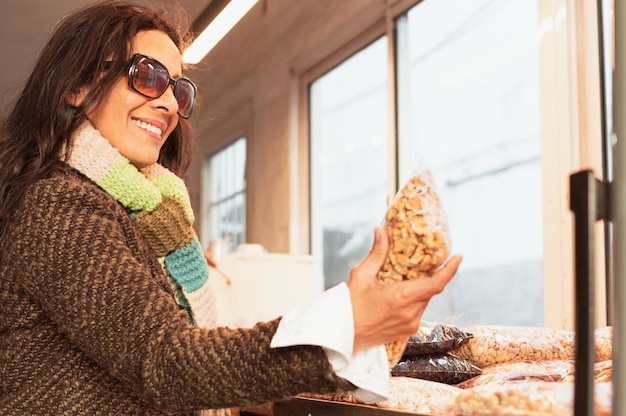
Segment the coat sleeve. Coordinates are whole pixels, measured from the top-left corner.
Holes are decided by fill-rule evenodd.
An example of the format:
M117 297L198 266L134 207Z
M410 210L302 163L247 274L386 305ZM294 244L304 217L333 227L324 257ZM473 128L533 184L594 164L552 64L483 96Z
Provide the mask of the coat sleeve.
M29 277L19 282L47 316L82 354L86 355L104 371L139 393L157 408L180 411L204 408L234 407L276 400L304 392L325 393L351 388L352 384L334 374L323 349L313 346L298 346L272 350L270 343L280 319L243 329L219 328L212 329L192 327L185 311L180 309L164 286L162 272L154 256L122 207L92 183L82 178L70 180L43 180L30 191L15 216L14 250L21 255L15 265Z

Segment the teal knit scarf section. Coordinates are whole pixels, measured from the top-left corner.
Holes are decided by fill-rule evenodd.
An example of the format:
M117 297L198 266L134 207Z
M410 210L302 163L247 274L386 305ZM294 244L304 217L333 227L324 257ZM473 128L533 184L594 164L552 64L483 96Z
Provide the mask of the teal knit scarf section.
M179 304L187 310L192 318L192 312L185 295L197 291L207 282L209 271L202 248L193 228L194 217L188 193L183 180L163 166L156 164L139 170L104 138L90 123L86 122L73 134L71 151L67 163L90 179L130 211L131 218L177 286L175 296Z

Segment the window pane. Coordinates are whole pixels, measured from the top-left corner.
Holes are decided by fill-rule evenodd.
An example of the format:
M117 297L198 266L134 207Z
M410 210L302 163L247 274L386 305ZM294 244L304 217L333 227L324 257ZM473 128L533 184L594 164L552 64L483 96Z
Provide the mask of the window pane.
M205 170L205 187L203 195L205 196L205 214L203 225L204 248L208 248L211 242L217 240L224 240L230 242L231 250L235 250L241 244L245 242L245 175L246 153L246 140L241 138L230 145L207 159Z
M602 0L603 50L604 79L605 117L605 127L606 131L603 156L604 174L604 180L610 183L613 181L613 145L614 139L613 134L614 130L613 125L613 78L614 62L613 49L614 45L613 36L614 27L613 16L613 4L612 0ZM607 309L609 311L608 324L612 326L614 318L611 312L615 310L613 296L611 296L615 289L614 274L612 270L613 265L608 259L614 257L613 250L613 229L612 222L605 222L605 231L607 236L605 248L608 252L607 261L605 267L608 272Z
M465 255L461 269L446 291L431 302L423 319L438 320L461 314L467 320L484 324L543 325L543 315L541 159L539 104L538 14L536 1L522 0L424 0L397 21L398 39L399 115L401 184L421 162L431 170L448 219L453 252Z
M372 243L374 226L381 224L386 209L387 179L388 108L387 39L381 38L347 60L311 84L310 91L313 242L313 251L317 259L323 258L323 268L326 289L346 280L350 269L367 254Z

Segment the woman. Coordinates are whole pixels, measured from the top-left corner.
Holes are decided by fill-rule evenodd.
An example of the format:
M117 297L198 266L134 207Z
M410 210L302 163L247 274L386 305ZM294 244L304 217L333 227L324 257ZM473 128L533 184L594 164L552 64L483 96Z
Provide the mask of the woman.
M40 54L31 75L2 127L0 150L0 414L187 414L198 410L237 407L285 398L302 392L325 393L354 390L367 400L381 399L387 391L387 366L383 343L414 333L429 299L442 290L455 273L461 258L456 255L431 279L388 285L377 282L375 276L386 256L388 241L382 229L376 229L374 245L368 257L351 271L348 282L326 292L315 303L249 329L215 328L207 266L193 228L193 215L182 177L189 162L191 144L186 129L195 101L196 86L183 76L181 53L187 41L167 14L126 3L102 2L87 7L61 20Z

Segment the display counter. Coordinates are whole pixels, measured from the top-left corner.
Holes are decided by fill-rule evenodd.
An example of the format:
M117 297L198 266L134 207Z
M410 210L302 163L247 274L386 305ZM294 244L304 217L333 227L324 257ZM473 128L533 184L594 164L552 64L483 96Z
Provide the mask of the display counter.
M304 393L295 397L270 404L261 412L256 409L246 409L240 416L409 416L462 415L466 416L486 414L508 416L514 414L564 416L572 416L575 405L574 387L577 373L574 358L575 340L573 331L536 327L517 327L477 325L463 329L441 324L431 325L424 323L414 337L409 338L402 360L390 369L389 389L386 400L366 405L351 392L339 392L332 394L320 394ZM595 328L593 342L595 362L592 367L592 380L594 384L594 394L591 401L592 415L611 416L613 362L612 327Z
M392 410L368 405L336 402L310 398L304 398L298 397L292 399L274 403L273 408L273 416L415 416L420 414Z

